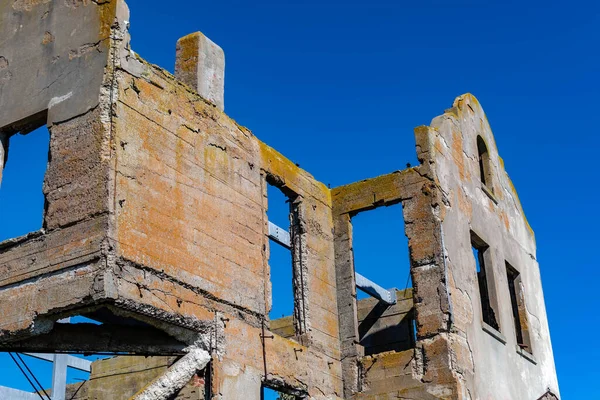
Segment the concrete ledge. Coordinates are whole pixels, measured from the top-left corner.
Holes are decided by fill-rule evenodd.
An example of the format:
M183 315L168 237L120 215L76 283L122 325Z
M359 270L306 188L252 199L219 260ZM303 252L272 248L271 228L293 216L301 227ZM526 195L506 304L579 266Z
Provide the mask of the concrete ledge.
M487 333L503 344L505 345L508 342L502 333L486 323L482 321L482 329Z
M482 184L481 183L481 188L484 193L497 205L498 205L498 201L491 190L486 185Z
M537 365L537 362L534 357L531 353L523 349L517 345L516 348L516 352L524 358L529 361L535 365Z

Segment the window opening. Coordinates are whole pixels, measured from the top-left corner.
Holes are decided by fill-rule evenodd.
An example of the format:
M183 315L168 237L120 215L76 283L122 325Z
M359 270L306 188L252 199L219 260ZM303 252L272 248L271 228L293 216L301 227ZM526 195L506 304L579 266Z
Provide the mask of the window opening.
M402 351L415 347L414 318L408 246L408 241L404 229L404 220L401 203L363 212L352 217L352 243L357 289L357 307L358 341L363 346L365 355L376 354L387 351Z
M267 180L267 216L269 223L269 263L271 282L271 309L269 310L270 328L273 332L288 338L302 334L306 331L305 322L304 285L302 239L301 223L299 223L301 206L297 195L284 187L278 187Z
M290 221L290 207L289 200L279 188L269 184L267 189L268 207L267 214L270 225L269 231L270 231L269 263L271 276L272 294L272 303L269 315L271 320L293 315L294 309L293 276L292 254L291 248L282 243L287 235L289 241ZM280 230L273 234L273 225ZM279 237L279 239L273 239L274 236Z
M484 140L481 136L477 136L478 163L479 161L479 171L481 183L487 187L493 193L492 179L491 174L492 169L491 166L491 162L488 150Z
M43 183L48 164L50 135L45 125L25 135L15 134L4 140L4 147L5 153L3 158L6 162L0 177L0 222L0 241L21 236L42 228L45 203L45 197L43 193Z
M264 400L296 400L299 398L298 397L294 395L281 392L275 389L269 387L263 386L262 388L261 399Z
M38 384L49 393L56 390L60 393L65 392L69 395L73 395L89 378L91 370L91 363L107 356L58 353L54 354L36 353L20 353L17 358L20 364L30 369L32 375L30 377L37 387ZM24 397L33 390L31 384L13 361L11 354L17 354L2 352L0 356L0 364L7 366L6 373L0 377L0 393L3 388L9 388L24 393ZM65 324L88 323L100 324L101 323L82 316L76 316L57 321L56 324Z
M476 267L481 304L483 321L490 326L499 331L500 329L497 321L495 312L492 306L492 299L490 295L491 266L488 262L489 256L489 246L473 233L472 234L472 249Z
M352 243L355 271L362 276L386 289L392 287L402 290L412 287L408 247L408 240L405 235L403 214L401 204L382 207L360 213L352 217ZM357 299L363 299L370 296L362 291L357 291Z
M506 261L506 269L509 289L516 336L517 344L520 348L532 354L531 342L529 332L528 318L526 309L521 276L519 272Z

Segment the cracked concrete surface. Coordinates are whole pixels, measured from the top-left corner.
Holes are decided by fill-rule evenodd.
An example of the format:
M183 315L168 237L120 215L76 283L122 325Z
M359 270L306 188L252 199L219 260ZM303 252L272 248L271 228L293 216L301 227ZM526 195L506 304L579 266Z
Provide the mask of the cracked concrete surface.
M180 391L190 380L196 372L204 369L211 360L210 354L205 350L194 348L190 348L185 356L169 367L167 371L161 375L140 392L132 397L133 400L167 400Z
M498 152L483 110L473 95L458 96L452 108L426 126L414 129L419 166L331 189L264 143L223 113L224 58L222 50L197 33L178 43L178 76L146 62L129 48L128 9L123 0L54 2L17 0L0 5L2 42L0 53L0 179L11 135L47 124L51 132L50 159L43 188L46 199L43 231L0 243L0 347L36 346L41 350L57 341L55 321L70 315L89 315L106 324L106 351L111 351L111 332L131 332L120 324L132 324L151 340L156 329L169 336L163 347L149 340L153 354L168 354L184 345L196 349L180 360L161 361L161 374L171 364L171 373L160 377L139 372L139 359L129 364L121 359L97 365L128 371L122 381L111 381L114 388L127 384L138 391L152 379L159 378L143 398L159 399L186 384L197 397L209 391L214 399L259 399L262 384L278 388L301 399L475 399L479 398L536 399L548 392L559 395L533 235ZM402 204L414 286L411 296L376 317L368 333L370 350L361 345L359 324L379 310L376 305L357 302L352 251L352 216L378 207ZM291 232L294 275L295 313L289 318L270 322L271 294L266 184L272 182L292 199L294 224ZM471 230L489 244L493 292L498 301L499 333L484 331L471 241ZM504 262L520 271L532 338L532 358L517 352ZM476 138L481 135L488 145L491 181L481 186ZM109 378L90 379L90 400L101 381L111 386ZM143 355L138 345L122 340L118 347ZM211 359L209 375L195 374ZM26 85L33 73L44 78ZM59 343L73 352L77 343Z

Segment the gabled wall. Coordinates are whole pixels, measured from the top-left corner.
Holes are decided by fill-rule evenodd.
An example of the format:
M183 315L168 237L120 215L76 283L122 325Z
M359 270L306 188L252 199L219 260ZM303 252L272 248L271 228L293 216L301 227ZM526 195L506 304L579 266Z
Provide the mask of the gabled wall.
M429 163L436 181L445 199L438 214L443 222L445 249L447 255L449 287L453 310L451 353L453 369L466 389L461 396L465 398L539 399L548 389L558 395L558 387L540 277L540 269L536 259L535 237L526 219L517 195L498 153L493 135L482 108L474 96L469 94L456 98L452 108L433 120L431 126L417 129L417 137L427 137L427 146L422 154L423 162ZM496 317L500 326L500 332L485 326L482 319L480 298L474 257L471 248L471 231L489 244L490 259L486 266L494 278L488 284L497 304ZM517 347L505 262L517 269L522 277L524 299L532 343L532 356ZM491 182L481 183L477 145L478 134L485 142L489 153Z

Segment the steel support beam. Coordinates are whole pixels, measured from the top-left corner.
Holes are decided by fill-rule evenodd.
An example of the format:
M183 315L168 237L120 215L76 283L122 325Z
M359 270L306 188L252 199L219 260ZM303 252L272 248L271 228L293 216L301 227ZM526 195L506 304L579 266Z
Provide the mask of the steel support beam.
M366 278L358 273L355 274L356 287L364 292L381 301L389 305L396 304L397 299L396 298L395 289L387 290Z
M291 249L291 242L290 233L286 230L276 225L269 221L269 235L268 233L269 238L287 249Z
M7 400L40 400L40 396L38 394L31 392L27 392L7 387L0 386L0 399Z
M67 362L67 366L81 371L87 372L91 372L91 361L81 358L69 355L65 355ZM55 354L29 353L22 353L28 356L47 361L51 362L55 362Z

